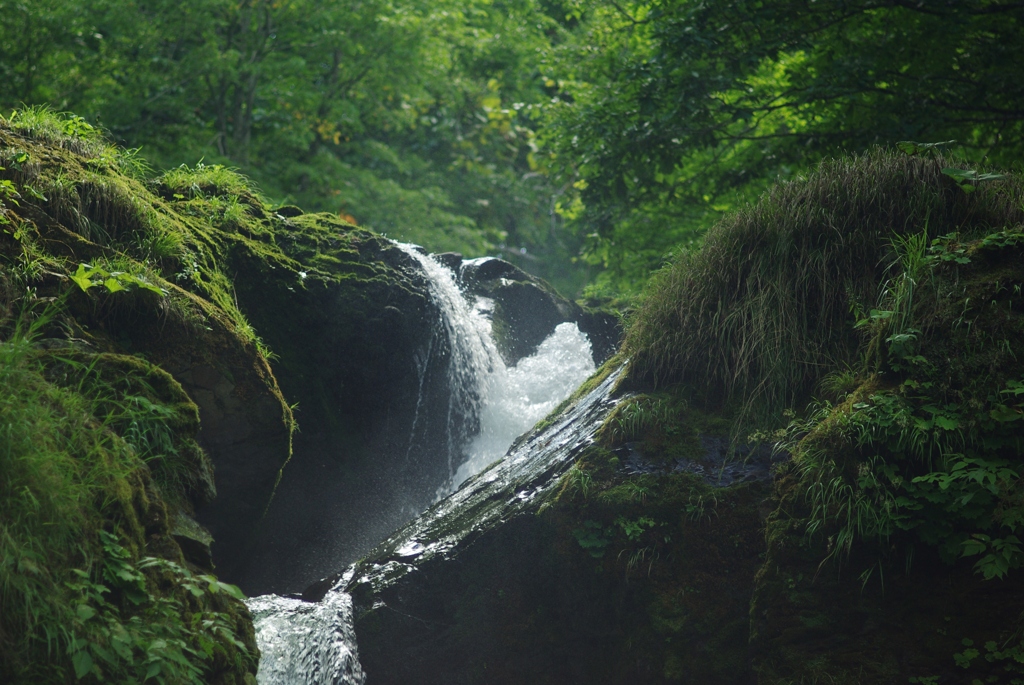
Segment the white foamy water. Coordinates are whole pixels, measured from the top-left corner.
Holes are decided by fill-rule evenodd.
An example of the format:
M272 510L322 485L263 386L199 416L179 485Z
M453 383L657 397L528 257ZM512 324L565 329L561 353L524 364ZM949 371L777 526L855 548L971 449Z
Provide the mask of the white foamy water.
M499 360L484 380L481 395L480 430L467 449L467 456L455 475L454 484L455 488L467 479L503 457L513 441L547 415L595 371L590 342L574 323L561 323L532 356L521 359L514 367L508 368Z
M471 304L461 291L451 270L410 244L398 244L400 248L419 263L428 279L431 295L442 313L440 324L445 330L451 351L448 373L451 392L448 429L449 481L438 490L438 498L450 494L464 481L503 457L513 441L550 412L595 371L590 342L574 323L561 323L532 356L521 359L513 368L506 367L493 340L490 319L494 304L486 298L475 298ZM475 411L480 422L475 436L464 430L462 413Z
M261 654L258 675L259 685L363 685L365 677L359 663L352 621L352 605L350 596L340 591L328 593L320 603L312 603L275 595L266 595L248 599L246 603L253 615L257 641Z
M465 444L471 437L473 420L483 401L484 380L503 364L491 334L491 325L484 309L469 304L459 288L452 271L431 257L422 253L416 245L398 243L398 247L418 262L426 275L431 296L442 314L438 323L444 332L450 352L448 374L450 392L446 433L448 443L448 484L439 491L439 495L450 493L450 485L461 462ZM417 428L414 420L413 435Z

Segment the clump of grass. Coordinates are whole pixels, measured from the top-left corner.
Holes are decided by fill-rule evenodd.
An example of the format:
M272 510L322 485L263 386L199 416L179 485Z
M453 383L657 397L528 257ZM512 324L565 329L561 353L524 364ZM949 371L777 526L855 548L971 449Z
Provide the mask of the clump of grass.
M891 244L915 233L932 237L971 227L1002 226L1024 221L1024 193L1018 177L989 183L968 194L941 170L952 162L940 158L928 159L877 149L862 156L824 162L808 179L775 186L756 203L730 216L710 231L701 250L684 254L652 279L628 328L623 352L631 357L630 374L633 380L657 386L685 383L702 393L711 407L739 401L741 418L752 418L805 402L822 376L832 368L855 360L860 339L851 327L850 305L877 302L880 285L890 280L901 267Z
M168 191L171 198L180 200L224 196L232 196L236 197L257 194L257 189L249 178L228 167L219 164L209 165L199 162L193 167L182 165L159 176L158 183Z
M648 397L639 397L628 400L617 407L613 414L608 418L607 423L611 441L615 443L623 443L641 439L650 430L658 426L667 424L673 420L673 410L665 400Z
M56 112L46 105L28 106L15 111L3 121L14 130L32 139L53 144L88 158L101 158L105 155L112 159L116 157L116 148L110 144L101 130L93 126L81 117L68 113Z
M168 225L168 220L157 212L152 203L152 199L140 184L123 176L84 170L74 178L60 172L46 179L41 188L41 195L50 214L58 221L90 241L116 248L146 262L179 257L181 253L183 241L180 230Z
M95 508L96 498L130 468L127 452L109 449L109 437L99 428L81 398L46 381L30 340L42 321L26 326L19 326L12 337L0 345L0 475L0 651L5 670L16 669L38 674L40 681L50 681L64 643L59 628L70 621L72 608L66 599L65 575L70 568L88 566L92 561L91 541L101 524Z

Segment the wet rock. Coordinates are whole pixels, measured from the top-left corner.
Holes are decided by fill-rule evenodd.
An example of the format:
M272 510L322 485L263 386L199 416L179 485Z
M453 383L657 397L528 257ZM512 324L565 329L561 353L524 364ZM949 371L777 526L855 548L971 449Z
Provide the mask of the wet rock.
M458 271L463 261L463 255L456 252L446 252L444 253L438 253L433 255L434 259L453 271Z
M275 210L277 215L283 218L291 218L300 216L304 214L304 211L299 207L291 205L285 205Z
M214 538L208 531L185 512L180 510L170 517L169 533L180 548L185 560L205 570L212 572L215 569L211 547Z
M621 330L618 318L610 313L586 309L560 295L546 282L501 259L487 257L463 261L460 270L460 277L468 292L494 300L492 324L495 341L506 363L510 365L535 352L540 344L561 323L573 321L590 340L596 365L600 365L615 352L621 340Z
M584 498L572 495L572 466L601 452L592 444L593 434L614 403L602 398L616 380L613 376L592 395L517 444L503 462L484 472L381 545L346 574L327 579L306 589L305 600L319 601L338 583L351 593L361 664L370 684L525 683L559 684L686 683L733 685L754 682L746 647L749 599L763 546L758 505L766 492L762 483L720 489L714 514L679 516L706 488L691 474L665 474L653 483L642 479L645 502L615 499L630 486L619 475ZM596 531L598 550L578 542L584 530ZM636 526L627 536L623 523Z
M765 444L732 446L729 439L725 437L699 433L698 438L703 452L698 458L679 458L666 463L663 459L647 459L638 443L628 442L613 451L620 460L623 472L629 475L661 475L669 473L690 473L698 476L711 487L720 488L738 484L754 482L771 483L773 479L773 468L789 459L789 454L776 451L772 445Z

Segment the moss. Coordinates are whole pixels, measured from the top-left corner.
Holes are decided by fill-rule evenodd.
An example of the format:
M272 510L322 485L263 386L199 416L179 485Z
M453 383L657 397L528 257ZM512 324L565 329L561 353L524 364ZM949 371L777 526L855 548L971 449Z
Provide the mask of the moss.
M120 625L129 637L172 631L191 651L174 668L194 669L205 682L231 683L252 680L257 654L248 610L233 596L189 592L181 580L206 569L191 565L197 558L183 553L172 530L183 530L194 507L214 497L211 461L198 442L199 408L172 373L218 360L255 405L267 398L277 403L285 435L292 419L256 338L230 293L225 235L198 217L180 214L137 178L140 166L132 154L111 145L81 119L28 109L0 121L0 221L0 375L5 384L4 421L19 430L6 436L3 494L5 531L0 578L0 678L7 682L62 682L111 647L109 626ZM120 286L81 288L70 279L83 262L132 275ZM95 666L97 676L129 677L134 658L118 652L118 659ZM153 556L179 566L179 571L162 571L142 560ZM224 631L207 634L203 620L223 621ZM134 287L144 280L169 294L162 296ZM113 594L89 594L105 582ZM192 267L195 279L177 277ZM42 316L39 302L53 302ZM185 280L194 292L176 286Z
M566 541L567 552L582 558L597 556L598 571L603 577L619 579L609 588L609 602L627 602L619 629L624 632L612 662L623 664L647 664L655 672L644 677L644 682L733 683L749 678L749 657L745 649L749 622L747 608L763 544L758 507L766 492L761 484L714 490L689 473L623 477L607 451L595 449L588 452L577 466L593 474L589 493L564 493L556 506L546 511ZM596 540L605 546L595 549L581 531L601 531ZM624 671L618 677L630 678Z

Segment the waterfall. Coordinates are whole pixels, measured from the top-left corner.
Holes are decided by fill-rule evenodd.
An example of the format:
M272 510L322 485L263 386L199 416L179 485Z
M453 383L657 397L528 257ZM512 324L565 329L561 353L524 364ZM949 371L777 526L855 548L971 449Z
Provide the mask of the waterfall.
M454 483L455 487L504 456L512 441L542 419L595 371L589 341L574 323L561 323L534 354L519 361L515 366L508 368L500 360L482 380L479 431L468 447L465 459L455 474Z
M441 313L433 337L427 341L418 360L420 395L423 391L423 376L433 356L448 352L447 372L449 392L444 431L448 454L448 478L437 494L438 500L454 492L458 486L503 457L512 442L558 405L595 370L590 343L574 323L560 323L534 354L509 367L503 362L491 334L490 314L494 303L482 297L467 302L452 271L413 245L397 244L421 266L428 281L429 293ZM365 679L359 664L353 629L351 598L343 592L344 578L318 604L269 594L246 601L253 613L262 657L258 677L260 685L362 685ZM418 397L406 458L415 459L417 430L426 419L420 413L422 397Z
M590 342L574 323L560 323L533 355L526 357L509 369L502 359L492 336L490 316L494 303L483 296L467 302L452 271L410 243L397 245L418 262L427 278L431 296L441 312L437 329L450 348L448 379L450 390L446 433L448 441L449 469L447 482L438 489L438 498L449 494L463 482L503 456L513 440L543 418L595 371ZM412 451L419 412L419 401L409 446ZM430 340L427 349L432 350L436 342Z
M271 595L250 598L247 603L252 613L261 657L258 676L258 683L281 685L361 685L365 679L356 654L352 617L351 597L342 592L329 592L322 602L311 603L296 599Z
M396 245L418 263L427 279L430 295L440 312L433 339L427 342L428 350L433 350L436 338L449 349L447 376L449 391L445 431L447 441L448 467L447 481L439 491L439 496L450 490L464 446L478 429L480 408L486 403L484 396L487 378L504 366L491 335L491 326L485 307L471 305L463 295L451 270L423 252L415 245L400 243ZM409 450L414 449L419 405L422 398L417 398L417 416L409 439Z

